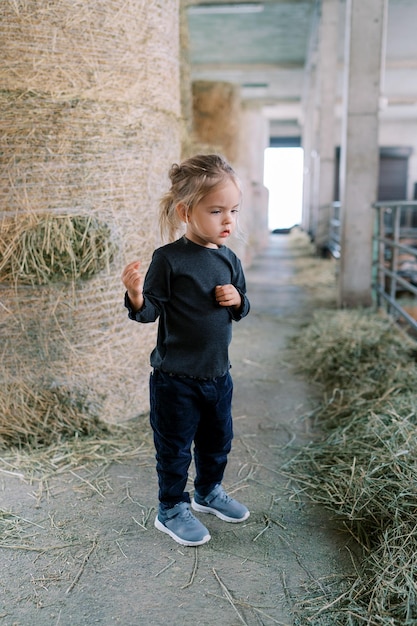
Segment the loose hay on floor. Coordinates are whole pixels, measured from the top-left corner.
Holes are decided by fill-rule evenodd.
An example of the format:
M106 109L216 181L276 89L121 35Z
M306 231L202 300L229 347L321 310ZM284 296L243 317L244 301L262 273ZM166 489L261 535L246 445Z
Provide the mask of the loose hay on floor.
M349 419L357 408L361 415L365 409L364 403L371 402L372 408L377 403L399 395L413 394L417 388L417 371L415 365L416 344L399 331L394 322L388 317L369 310L359 311L345 311L321 310L315 313L313 320L293 343L293 347L298 367L320 386L323 393L322 405L318 412L323 428L333 427L338 417L347 415Z
M358 566L358 579L328 607L317 597L315 602L310 599L304 606L310 624L412 624L417 618L417 608L415 578L417 569L417 527L416 523L417 481L417 464L415 453L417 446L417 376L415 344L400 332L389 318L370 311L320 311L295 341L294 351L301 370L317 383L322 395L315 413L316 423L320 425L324 436L304 449L292 462L292 474L305 489L310 499L331 508L360 544L364 556Z
M307 233L298 228L294 228L289 235L289 241L293 265L294 273L289 280L291 285L295 285L304 289L314 296L315 305L324 308L336 308L337 301L336 280L338 269L338 262L333 258L325 258L317 256L314 245L311 241Z
M30 482L47 480L52 477L79 468L101 466L107 466L113 463L119 463L134 459L139 463L153 461L153 443L147 415L145 414L123 425L98 425L90 431L89 435L80 436L76 433L73 437L68 436L47 445L24 447L0 447L0 474L5 473Z
M15 446L27 446L35 448L41 445L50 445L58 442L66 437L83 436L107 432L107 426L98 420L97 413L91 400L82 389L77 390L73 387L51 386L42 388L38 386L16 381L17 382L4 384L0 396L0 445Z

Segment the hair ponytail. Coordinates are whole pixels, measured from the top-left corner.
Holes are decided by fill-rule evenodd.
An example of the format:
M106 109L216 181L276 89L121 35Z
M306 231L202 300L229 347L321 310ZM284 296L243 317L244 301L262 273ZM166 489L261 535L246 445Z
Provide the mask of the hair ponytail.
M159 222L160 233L162 240L174 241L177 237L181 228L182 223L176 209L176 204L171 190L161 197L160 203Z
M171 188L160 200L159 223L162 240L166 238L170 241L175 241L183 227L183 223L177 211L177 207L181 202L191 209L207 195L214 187L223 182L231 179L240 190L240 182L235 172L228 162L220 155L212 154L210 155L197 155L186 160L179 164L173 163L168 174L171 181Z

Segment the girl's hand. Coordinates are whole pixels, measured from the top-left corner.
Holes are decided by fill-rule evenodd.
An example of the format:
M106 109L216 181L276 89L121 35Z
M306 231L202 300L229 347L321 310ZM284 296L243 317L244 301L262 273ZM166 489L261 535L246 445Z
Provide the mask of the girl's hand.
M122 273L121 279L127 290L129 299L134 310L139 310L143 305L143 297L142 293L143 287L143 278L140 269L140 261L135 261L128 264L124 269Z
M235 287L231 284L215 286L215 297L217 302L220 306L240 308L242 304L241 296Z

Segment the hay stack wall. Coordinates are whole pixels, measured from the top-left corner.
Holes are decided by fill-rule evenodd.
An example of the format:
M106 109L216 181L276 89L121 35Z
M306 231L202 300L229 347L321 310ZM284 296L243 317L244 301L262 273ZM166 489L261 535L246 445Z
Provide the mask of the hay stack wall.
M179 38L179 6L177 0L86 0L82 3L65 0L44 3L33 0L7 0L2 3L0 81L0 107L2 114L0 189L0 319L2 338L0 413L4 419L23 419L24 414L38 412L37 419L47 421L67 408L117 423L148 409L147 389L149 353L154 343L155 326L130 323L123 307L124 289L119 277L126 262L140 257L145 270L157 243L157 201L168 185L167 169L180 155Z

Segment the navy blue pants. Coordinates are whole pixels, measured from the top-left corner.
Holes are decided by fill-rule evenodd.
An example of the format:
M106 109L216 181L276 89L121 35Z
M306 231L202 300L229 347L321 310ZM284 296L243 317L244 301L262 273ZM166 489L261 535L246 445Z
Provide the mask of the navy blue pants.
M231 410L233 387L232 379L229 373L212 380L204 380L175 376L156 370L150 376L150 422L153 430L156 455L159 490L159 500L163 508L169 508L180 502L191 502L186 488L188 473L192 458L192 447L194 441L194 460L196 473L194 483L195 488L202 496L206 495L218 484L222 482L233 437L232 417Z

